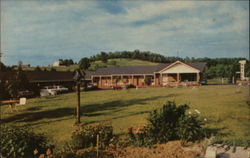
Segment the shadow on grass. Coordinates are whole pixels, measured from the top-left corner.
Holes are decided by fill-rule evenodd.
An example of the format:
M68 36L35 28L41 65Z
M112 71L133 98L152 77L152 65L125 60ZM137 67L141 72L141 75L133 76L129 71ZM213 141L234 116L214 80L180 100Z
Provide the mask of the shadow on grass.
M206 132L208 136L215 136L226 137L232 135L232 133L226 132L224 131L228 128L226 127L214 128L208 127L210 128L206 128Z
M39 110L39 108L33 107L27 109L27 111L20 113L15 114L7 118L1 119L1 123L16 122L31 122L40 120L45 119L50 119L61 118L75 115L75 108L66 107L62 108L53 109L42 111L37 111L35 112L31 110ZM172 97L173 95L174 94L170 94L166 96L159 96L140 99L134 99L123 101L125 100L119 100L107 102L100 104L89 104L81 107L81 110L82 114L80 115L91 116L89 117L94 116L104 115L107 113L101 112L107 110L112 110L112 112L117 112L121 110L122 110L122 108L131 106L135 104L146 104L146 101L155 100L166 97ZM110 116L113 113L109 113ZM93 113L98 112L95 114Z
M114 112L117 112L123 109L120 109L126 107L131 106L136 104L140 104L143 105L148 103L146 103L147 101L158 100L156 99L171 97L176 96L176 94L170 94L166 96L158 96L146 98L140 99L122 100L118 100L107 102L100 104L89 104L81 107L81 110L83 114L88 114L85 116L96 116L104 114L105 113L90 114L88 113L93 113L99 111L110 110L114 110Z
M43 108L41 107L43 106L37 106L35 107L31 107L24 110L26 111L37 111Z
M37 121L43 119L52 119L57 118L64 117L68 116L73 115L75 110L72 108L57 108L59 109L54 109L50 110L35 112L29 112L19 113L10 117L3 119L1 119L1 123L16 122L28 122Z
M107 121L111 121L117 119L128 117L132 116L139 115L147 113L149 113L153 110L148 110L146 111L136 112L125 115L113 117L109 119L98 120L94 121L89 121L85 123L87 125L95 123L98 123ZM103 115L107 115L107 113L106 113ZM90 115L88 114L87 114L85 115ZM90 116L92 116L91 113Z

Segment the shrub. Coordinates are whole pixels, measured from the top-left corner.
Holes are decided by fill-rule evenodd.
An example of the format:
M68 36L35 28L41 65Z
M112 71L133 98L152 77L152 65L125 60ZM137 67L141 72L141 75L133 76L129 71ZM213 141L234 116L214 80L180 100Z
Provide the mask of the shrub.
M202 125L204 124L198 117L198 115L191 115L187 116L185 115L184 117L180 118L179 122L178 135L180 139L187 141L193 141L200 140L205 137L205 133L207 133L203 127L202 129Z
M99 133L99 139L100 147L104 148L105 147L108 145L113 137L113 127L109 124L105 124L101 123L96 125L90 126L82 125L77 128L72 134L72 141L71 143L73 148L75 149L79 149L86 148L91 146L95 146L97 143L97 136Z
M178 132L180 125L180 120L185 118L185 111L189 108L188 105L181 105L177 107L175 103L173 102L168 102L168 103L164 105L161 109L157 110L157 109L151 112L149 117L148 120L150 124L149 125L149 134L153 141L154 142L162 143L167 141L172 140L180 139L179 132Z
M187 104L176 106L175 102L167 102L161 109L157 109L151 112L148 119L149 123L148 125L137 129L142 129L134 133L133 128L129 128L129 132L128 132L130 139L135 141L137 145L148 145L156 143L164 143L170 140L175 140L194 141L199 140L205 137L206 130L203 128L204 122L200 119L198 114L186 114L186 110L190 108ZM196 110L198 113L200 111Z
M44 152L47 147L47 140L45 136L41 134L37 134L35 133L30 129L26 127L7 126L3 126L2 128L1 126L1 134L0 132L1 139L0 141L1 149L0 153L4 156L8 157L17 158L24 158L31 157L35 156L33 154L34 150L38 150L39 151Z
M198 114L197 113L192 115L190 114L186 114L186 110L190 108L187 104L176 106L175 102L168 102L168 103L164 105L161 109L152 111L148 119L149 123L150 121L149 128L149 134L150 136L153 140L153 142L157 142L161 143L166 142L170 140L176 140L181 139L187 141L194 141L202 139L205 135L205 128L203 128L204 122L200 119Z
M128 128L128 133L129 137L132 142L132 144L136 145L137 146L149 146L149 148L152 144L152 142L148 134L148 127L145 125L139 127L134 130L134 128L132 127Z

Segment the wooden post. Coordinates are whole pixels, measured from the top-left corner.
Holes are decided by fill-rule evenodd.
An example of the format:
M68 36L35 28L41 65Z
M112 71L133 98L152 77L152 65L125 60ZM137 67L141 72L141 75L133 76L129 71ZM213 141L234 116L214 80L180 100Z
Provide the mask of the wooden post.
M93 76L91 76L91 82L93 85Z
M132 83L134 86L134 75L132 75Z
M77 109L77 119L76 123L79 124L80 124L80 83L77 83L77 102L78 100Z
M97 134L96 149L97 147L97 158L99 157L99 134Z

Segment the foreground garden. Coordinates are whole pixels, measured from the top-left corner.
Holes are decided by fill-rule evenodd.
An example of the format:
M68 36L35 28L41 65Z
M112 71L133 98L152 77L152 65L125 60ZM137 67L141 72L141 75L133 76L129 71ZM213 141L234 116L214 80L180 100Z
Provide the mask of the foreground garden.
M207 137L213 137L208 141L219 143L235 143L238 145L245 146L249 145L249 104L248 106L249 91L248 87L242 87L231 85L223 86L208 86L194 87L172 88L151 88L120 90L116 91L108 90L82 92L81 101L81 120L83 124L79 126L74 125L75 121L75 108L77 103L76 94L74 93L59 95L55 97L29 99L27 105L18 108L18 112L11 112L8 106L1 106L1 125L15 125L19 127L32 127L35 137L42 142L44 141L42 136L35 136L41 132L46 138L47 148L53 148L55 153L61 153L78 149L86 148L90 150L86 153L92 154L91 146L96 146L97 141L100 149L113 146L134 147L130 151L138 147L153 147L154 144L165 143L170 140L183 140L177 143L184 145L189 141L198 141ZM162 124L156 119L163 120L173 120L167 123ZM174 111L178 113L168 118L159 116L169 116L174 113ZM158 109L154 116L154 109ZM189 105L189 109L183 105ZM167 126L173 128L164 129ZM104 150L100 150L99 152L104 152ZM166 105L165 112L163 110ZM175 121L175 124L170 123ZM161 133L168 133L164 135ZM85 140L82 142L78 141Z

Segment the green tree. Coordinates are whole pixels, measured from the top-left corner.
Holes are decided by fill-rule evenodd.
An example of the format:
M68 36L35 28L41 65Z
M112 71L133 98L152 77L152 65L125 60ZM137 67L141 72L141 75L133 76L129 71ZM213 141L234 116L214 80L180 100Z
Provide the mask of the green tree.
M29 89L29 83L28 79L26 75L22 70L19 66L19 68L17 72L14 72L14 75L9 78L8 81L7 86L6 84L7 92L8 92L10 97L14 98L18 98L18 92L22 90L26 90Z
M85 57L86 58L82 58L79 62L79 68L85 70L87 70L90 66L90 60L89 59Z
M2 72L6 70L7 68L1 61L0 63L0 72Z
M104 52L101 52L101 53L100 57L102 62L107 63L108 59L108 54Z
M56 72L57 70L56 69L52 67L50 71L52 72Z
M33 70L36 71L42 71L40 67L38 66Z

